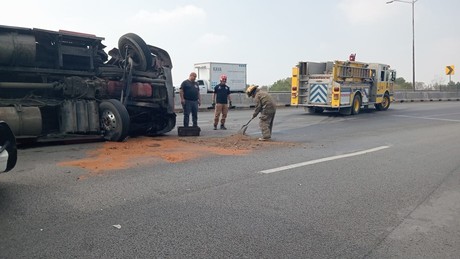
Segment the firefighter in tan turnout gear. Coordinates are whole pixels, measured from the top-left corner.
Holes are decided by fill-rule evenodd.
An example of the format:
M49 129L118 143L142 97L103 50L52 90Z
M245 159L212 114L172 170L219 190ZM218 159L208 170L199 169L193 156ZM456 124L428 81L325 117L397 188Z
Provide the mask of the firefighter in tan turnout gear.
M270 95L266 92L262 91L256 85L252 85L247 88L246 93L248 96L254 98L255 104L255 109L253 115L253 119L260 113L261 114L259 124L262 133L262 137L258 140L263 141L269 140L271 137L273 122L276 111L276 104Z

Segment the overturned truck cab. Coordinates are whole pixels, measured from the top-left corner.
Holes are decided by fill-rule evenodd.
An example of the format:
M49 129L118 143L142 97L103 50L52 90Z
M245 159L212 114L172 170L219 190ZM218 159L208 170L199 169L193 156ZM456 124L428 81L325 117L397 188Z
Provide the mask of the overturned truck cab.
M167 133L175 127L176 117L174 110L174 88L172 82L172 63L168 52L160 48L146 44L142 38L132 32L119 37L118 46L105 53L102 42L104 38L89 34L66 31L54 31L6 26L0 26L0 119L8 123L19 142L22 139L44 140L93 136L97 136L110 141L121 141L131 135L157 135Z

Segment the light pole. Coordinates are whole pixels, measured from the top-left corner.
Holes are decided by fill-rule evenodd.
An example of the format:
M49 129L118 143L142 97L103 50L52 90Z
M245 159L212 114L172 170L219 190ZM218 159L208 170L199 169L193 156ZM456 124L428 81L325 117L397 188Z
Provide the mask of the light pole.
M414 8L415 2L419 1L417 0L408 1L400 0L392 0L385 3L388 4L395 2L410 3L412 6L412 68L413 72L412 85L413 91L415 91L415 33L414 12Z

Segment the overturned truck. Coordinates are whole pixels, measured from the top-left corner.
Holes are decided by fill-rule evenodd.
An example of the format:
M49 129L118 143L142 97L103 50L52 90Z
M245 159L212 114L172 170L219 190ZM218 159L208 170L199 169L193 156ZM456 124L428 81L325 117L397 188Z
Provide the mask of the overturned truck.
M169 54L163 49L146 44L142 38L132 32L119 37L118 46L105 53L102 42L104 38L89 34L66 31L54 31L6 26L0 26L0 119L8 123L18 139L32 139L37 141L73 137L81 138L97 136L110 141L121 141L131 135L157 135L167 133L175 127L176 117L174 110L174 91L171 72L172 64Z

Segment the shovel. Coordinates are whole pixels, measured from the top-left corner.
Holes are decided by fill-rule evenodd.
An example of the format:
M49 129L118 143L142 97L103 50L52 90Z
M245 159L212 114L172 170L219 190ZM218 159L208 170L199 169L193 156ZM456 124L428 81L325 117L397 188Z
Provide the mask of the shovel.
M238 134L240 134L244 135L247 129L249 124L254 118L254 117L252 118L244 125L242 127L238 132Z

